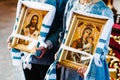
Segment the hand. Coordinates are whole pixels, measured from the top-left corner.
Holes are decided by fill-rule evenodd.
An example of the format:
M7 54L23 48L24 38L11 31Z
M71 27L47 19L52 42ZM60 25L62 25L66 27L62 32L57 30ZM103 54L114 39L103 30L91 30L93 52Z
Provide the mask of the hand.
M80 67L80 69L79 67L77 71L80 75L80 76L84 78L84 73L86 72L87 68L88 67Z
M11 37L9 36L7 40L8 46L9 51L12 47L11 46Z
M47 51L47 48L46 48L42 46L38 48L36 48L36 51L40 51L41 52L39 56L35 56L39 59L42 58Z
M57 63L56 67L59 68L63 67L62 66L61 64Z

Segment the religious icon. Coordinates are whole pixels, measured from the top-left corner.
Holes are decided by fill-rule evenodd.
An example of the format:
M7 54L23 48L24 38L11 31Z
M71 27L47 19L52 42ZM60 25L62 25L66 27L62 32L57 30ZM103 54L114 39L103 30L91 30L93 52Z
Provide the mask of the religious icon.
M19 18L18 24L16 29L16 33L17 37L14 37L12 43L12 47L20 50L30 52L31 54L31 51L36 51L34 50L35 48L35 47L31 49L28 49L28 45L29 47L30 43L31 45L33 40L37 40L40 33L42 23L44 16L49 12L45 10L40 10L27 7L28 6L23 5L21 11L20 16L20 20Z
M63 45L65 45L62 48L61 55L59 59L59 62L64 65L71 68L76 69L80 67L80 66L84 66L85 67L89 66L89 64L91 60L92 57L91 57L94 53L96 49L96 47L98 43L100 36L105 25L108 19L109 18L102 17L101 15L101 18L97 16L89 14L86 15L81 13L73 12L73 15L71 19L70 29L68 30L68 34L67 34L65 42Z

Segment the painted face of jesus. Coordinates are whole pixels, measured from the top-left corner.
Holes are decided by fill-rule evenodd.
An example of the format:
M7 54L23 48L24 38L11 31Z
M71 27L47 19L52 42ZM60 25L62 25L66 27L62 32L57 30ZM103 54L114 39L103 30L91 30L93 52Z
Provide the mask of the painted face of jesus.
M38 21L38 17L37 16L33 16L32 21L32 26L35 27L36 26Z

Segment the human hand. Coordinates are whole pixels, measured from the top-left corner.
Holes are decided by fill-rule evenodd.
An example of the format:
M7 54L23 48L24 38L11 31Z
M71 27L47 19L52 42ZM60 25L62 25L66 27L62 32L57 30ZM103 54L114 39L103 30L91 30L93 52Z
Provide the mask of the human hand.
M46 49L44 46L40 46L42 47L36 48L37 49L35 50L40 52L40 55L35 56L39 59L42 58L47 51L47 47Z
M57 63L56 67L59 68L63 67L62 66L61 64Z
M7 40L8 46L9 51L12 47L11 46L11 40L12 42L10 35Z
M87 68L88 67L80 67L80 69L79 67L77 71L80 75L80 76L84 78L84 73L86 72Z

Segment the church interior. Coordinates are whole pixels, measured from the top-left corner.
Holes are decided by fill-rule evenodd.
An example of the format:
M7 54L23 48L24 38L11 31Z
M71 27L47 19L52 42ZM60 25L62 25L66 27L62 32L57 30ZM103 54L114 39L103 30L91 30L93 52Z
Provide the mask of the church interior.
M119 7L120 0L103 0L113 12L114 14L114 23L111 34L109 46L109 53L107 57L109 69L110 70L111 80L120 80L120 8L119 10L120 5Z

